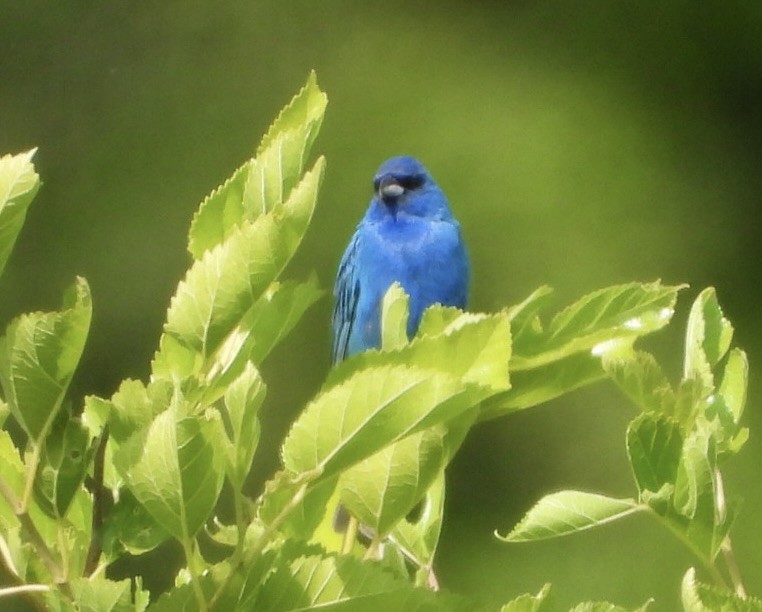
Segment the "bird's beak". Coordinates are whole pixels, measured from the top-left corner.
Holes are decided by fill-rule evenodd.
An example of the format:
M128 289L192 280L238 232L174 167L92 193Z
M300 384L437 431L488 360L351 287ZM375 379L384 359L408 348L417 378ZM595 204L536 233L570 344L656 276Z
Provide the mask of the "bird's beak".
M377 195L384 201L393 200L397 198L403 194L405 190L397 181L395 177L387 174L386 176L382 177L379 183Z

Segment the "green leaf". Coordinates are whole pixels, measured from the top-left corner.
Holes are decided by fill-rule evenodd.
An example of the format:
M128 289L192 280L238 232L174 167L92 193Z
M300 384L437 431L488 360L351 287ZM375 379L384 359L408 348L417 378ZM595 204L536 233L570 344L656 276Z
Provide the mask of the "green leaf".
M616 353L608 353L604 356L603 363L605 369L620 389L642 410L650 411L658 413L669 413L675 403L675 394L670 383L655 358L650 353L639 351L633 351L628 354Z
M257 156L270 147L282 135L293 130L300 129L304 126L309 126L305 147L306 152L310 148L319 130L324 114L327 103L327 95L319 89L315 72L311 71L306 84L279 114L262 139L257 152Z
M44 450L35 483L35 489L39 505L53 517L64 518L75 494L79 489L87 473L93 449L89 444L89 433L80 420L63 411L59 415L44 443Z
M546 330L530 345L522 346L523 352L514 352L511 371L535 368L575 353L594 349L604 343L613 340L632 339L660 329L668 323L672 316L678 292L682 286L662 286L658 281L650 284L633 283L601 289L585 296L556 315Z
M173 393L173 386L167 381L160 380L146 385L139 381L125 379L108 403L110 407L108 420L111 438L120 443L125 442L136 433L148 427L157 415L165 411L171 404Z
M402 364L445 372L459 379L463 382L488 387L494 393L506 390L511 386L508 377L508 364L511 352L510 330L506 313L498 313L490 315L460 312L457 317L453 317L441 333L416 337L409 343L394 350L367 351L354 356L340 363L329 373L324 388L340 384L364 369L375 367L394 366Z
M631 422L627 430L627 449L632 469L641 497L646 490L656 494L665 484L675 484L682 450L683 441L679 426L675 421L661 416L644 413Z
M762 612L762 600L752 597L742 598L732 593L696 581L695 568L690 568L684 576L681 585L681 598L684 612Z
M540 591L536 595L524 594L505 604L501 607L500 612L548 612L552 609L547 599L550 591L551 585L547 582Z
M698 510L702 506L714 508L714 475L715 457L712 439L701 431L697 431L685 440L677 473L675 486L674 507L679 513L688 518L694 518Z
M286 468L294 474L320 471L324 477L329 477L372 455L389 444L439 423L453 418L472 407L484 395L477 389L470 389L449 374L413 367L398 366L362 370L346 381L327 390L310 403L293 426L283 445L282 454Z
M140 504L128 488L124 487L119 490L118 498L113 507L105 517L103 539L103 550L107 558L115 560L121 557L124 550L133 555L139 555L154 549L169 538L170 534L160 526L144 506Z
M273 284L257 301L243 318L238 326L231 332L215 354L205 376L207 388L203 397L207 403L211 403L220 391L225 389L229 383L242 373L248 363L261 364L275 346L293 329L304 313L323 294L314 275L304 283L285 282Z
M724 405L729 411L735 424L739 423L745 407L748 381L748 361L745 352L735 347L730 351L718 393Z
M511 322L511 330L516 354L524 354L530 352L532 348L541 338L543 331L543 327L540 315L540 311L548 305L552 299L553 289L547 286L541 286L520 303L509 308L508 311Z
M249 363L241 376L228 387L224 397L224 419L229 428L228 434L230 443L227 447L227 473L231 482L236 489L240 490L250 469L259 440L260 432L260 425L258 417L258 412L264 400L266 392L266 387L255 367Z
M454 596L414 587L406 580L395 577L376 563L364 563L351 556L314 556L299 557L280 565L261 587L256 600L249 608L261 611L321 609L326 610L361 610L371 612L387 612L391 610L402 610L414 612L425 610L473 610L472 604Z
M218 444L219 414L211 410L201 416L187 416L181 398L175 397L170 408L159 414L144 433L137 434L121 446L115 462L127 485L138 500L159 524L177 539L187 542L211 514L217 501L224 478L224 456Z
M554 362L533 369L521 371L511 371L511 390L497 394L483 402L477 420L482 421L496 418L546 402L581 387L603 379L606 375L601 363L601 359L588 352L574 354Z
M445 495L445 470L441 470L427 490L423 500L419 516L414 520L403 519L396 524L390 535L391 541L402 550L405 556L412 559L420 567L431 567L438 545L442 527Z
M249 160L241 166L221 185L212 191L203 201L194 215L189 232L188 250L195 259L200 259L206 251L223 242L230 234L233 229L239 225L244 218L243 197L246 182L251 171L253 160Z
M252 222L259 216L272 210L287 198L301 175L312 144L319 130L327 102L327 98L317 85L313 72L305 86L281 113L262 140L257 152L257 157L247 162L232 175L228 180L205 199L194 217L189 234L189 249L195 259L200 259L204 253L227 239L235 228L245 222Z
M2 468L0 478L10 490L14 493L16 498L20 499L23 493L26 474L24 465L9 433L4 430L0 430L0 464ZM0 495L0 527L4 533L18 525L16 514L16 509L9 506L4 496Z
M100 577L91 577L89 578L77 578L71 582L71 589L74 594L77 610L84 612L141 612L147 608L149 601L149 592L141 589L139 580L133 595L133 586L131 580L125 580L117 582Z
M597 494L574 491L563 491L543 497L507 535L498 537L507 542L524 542L545 539L573 533L615 520L647 508L630 499L616 499Z
M725 318L719 305L714 288L709 287L701 292L694 302L689 317L687 328L686 339L684 373L684 378L696 378L702 381L707 389L714 389L714 379L712 373L712 369L728 351L733 334L733 328L729 321Z
M384 536L413 509L441 471L444 460L444 433L433 428L408 437L386 447L372 456L343 472L340 478L341 502L361 523L370 527L379 535Z
M392 350L400 348L408 343L407 326L409 314L409 297L399 283L395 282L389 288L384 296L381 307L382 333L382 346L384 350Z
M230 333L235 331L250 309L290 260L303 236L313 212L319 186L323 173L324 161L322 157L293 191L287 202L251 222L244 222L235 228L225 241L204 254L191 268L179 286L168 311L165 333L200 355L202 361L213 355ZM187 368L186 358L179 363L168 362L171 370ZM167 365L167 360L157 357L158 361Z
M314 533L326 516L326 512L335 510L336 504L328 503L336 490L337 478L330 478L310 488L302 499L279 526L279 531L287 537L303 541L310 540ZM284 509L293 499L301 484L291 482L289 474L281 472L265 484L265 491L261 497L258 509L258 515L263 523L270 524L279 516Z
M0 381L14 417L35 444L39 444L47 433L58 411L81 355L88 333L92 311L90 292L85 280L79 277L76 282L65 294L61 312L44 313L39 312L23 315L10 323L4 336L0 341Z
M27 210L40 185L40 181L31 160L37 150L35 149L16 155L5 155L0 158L0 275L2 275L16 239L24 223Z

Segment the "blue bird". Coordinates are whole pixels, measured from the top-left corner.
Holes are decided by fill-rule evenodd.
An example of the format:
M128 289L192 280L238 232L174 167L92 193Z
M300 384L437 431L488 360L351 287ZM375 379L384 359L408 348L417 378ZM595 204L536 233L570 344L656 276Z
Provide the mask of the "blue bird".
M373 181L374 195L341 260L334 290L336 300L332 320L333 340L332 357L335 364L349 356L381 345L380 317L381 303L386 292L395 281L399 282L410 298L410 313L407 332L409 338L417 331L424 310L435 303L462 308L466 307L470 278L470 265L458 222L452 215L445 195L421 163L408 155L389 159L381 165Z

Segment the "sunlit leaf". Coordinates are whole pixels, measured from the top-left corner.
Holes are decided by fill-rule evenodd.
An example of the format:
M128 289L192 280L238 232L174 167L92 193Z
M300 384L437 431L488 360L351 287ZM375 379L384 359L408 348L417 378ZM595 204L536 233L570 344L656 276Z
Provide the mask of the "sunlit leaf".
M0 343L0 381L13 416L34 442L39 443L46 434L58 411L81 355L88 334L92 310L89 288L85 280L79 277L76 282L65 294L61 312L37 312L23 315L12 321Z
M399 349L407 343L407 326L409 314L409 297L399 283L395 282L387 291L383 298L381 307L382 335L381 347L385 350Z
M0 430L0 463L3 467L2 472L2 479L18 500L23 493L25 478L25 469L18 450L15 446L9 433L4 430ZM4 496L0 496L0 526L5 531L17 526L16 509L9 506Z
M108 403L110 407L109 414L109 424L111 437L118 442L124 442L137 432L147 427L157 415L166 410L170 405L173 393L173 386L168 381L158 381L145 385L139 381L125 379Z
M606 288L587 295L558 313L536 341L522 348L523 353L515 352L512 361L512 370L530 369L555 361L577 352L591 350L601 343L616 339L634 338L658 330L668 323L672 316L679 286L664 286L657 282L647 284L634 283Z
M16 155L5 155L0 158L0 276L2 274L16 239L24 223L27 210L40 185L39 177L35 171L32 161L36 149Z
M221 424L213 422L220 417L212 412L202 416L184 415L176 397L171 407L158 415L143 435L137 434L120 447L120 452L115 459L119 470L133 494L161 526L178 539L185 541L194 534L213 511L222 486L224 474L224 458L215 438Z
M365 563L351 556L308 556L297 558L277 568L260 589L256 602L249 608L262 611L319 609L324 610L361 610L371 612L382 612L390 610L402 610L414 612L425 610L473 610L473 604L451 595L414 587L404 579L396 578L377 564Z
M322 157L293 191L288 201L252 222L244 222L235 228L225 241L204 254L191 268L179 286L168 311L165 332L200 355L203 361L216 351L228 335L236 329L250 309L284 267L294 253L307 227L313 211L324 166ZM173 372L175 364L157 355L157 361ZM182 357L176 368L181 371L187 367L187 357Z
M583 602L570 609L570 612L643 612L649 608L651 602L650 600L643 605L637 608L627 608L607 602Z
M480 407L478 419L482 421L499 417L543 403L576 389L605 378L606 374L602 366L600 358L588 352L581 352L536 368L522 371L511 371L511 389L495 395L484 401Z
M249 363L241 376L227 388L224 398L225 421L229 427L229 445L227 445L227 473L234 487L240 490L243 485L250 468L259 439L260 427L258 412L265 397L266 388L256 368Z
M524 542L545 539L573 533L615 520L645 509L645 507L630 499L616 499L597 494L574 491L563 491L543 497L506 536L497 536L507 542Z
M444 434L435 428L423 431L392 444L342 473L339 484L342 504L365 525L371 527L376 533L384 535L413 509L440 472L444 462Z
M550 591L551 585L547 582L540 591L536 595L524 594L503 605L500 609L500 612L550 612L552 608L548 600L548 596Z
M403 519L396 524L390 535L390 539L403 551L406 557L414 559L417 564L422 567L430 567L438 546L443 520L445 493L445 471L441 470L427 490L422 502L419 516L411 520Z

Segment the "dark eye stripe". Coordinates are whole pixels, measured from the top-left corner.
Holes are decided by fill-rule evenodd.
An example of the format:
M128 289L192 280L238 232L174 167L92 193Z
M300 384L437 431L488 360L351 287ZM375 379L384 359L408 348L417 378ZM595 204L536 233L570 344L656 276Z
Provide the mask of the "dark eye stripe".
M415 175L409 176L402 177L398 179L398 183L407 190L414 190L419 188L423 185L424 181L424 177L420 175Z

